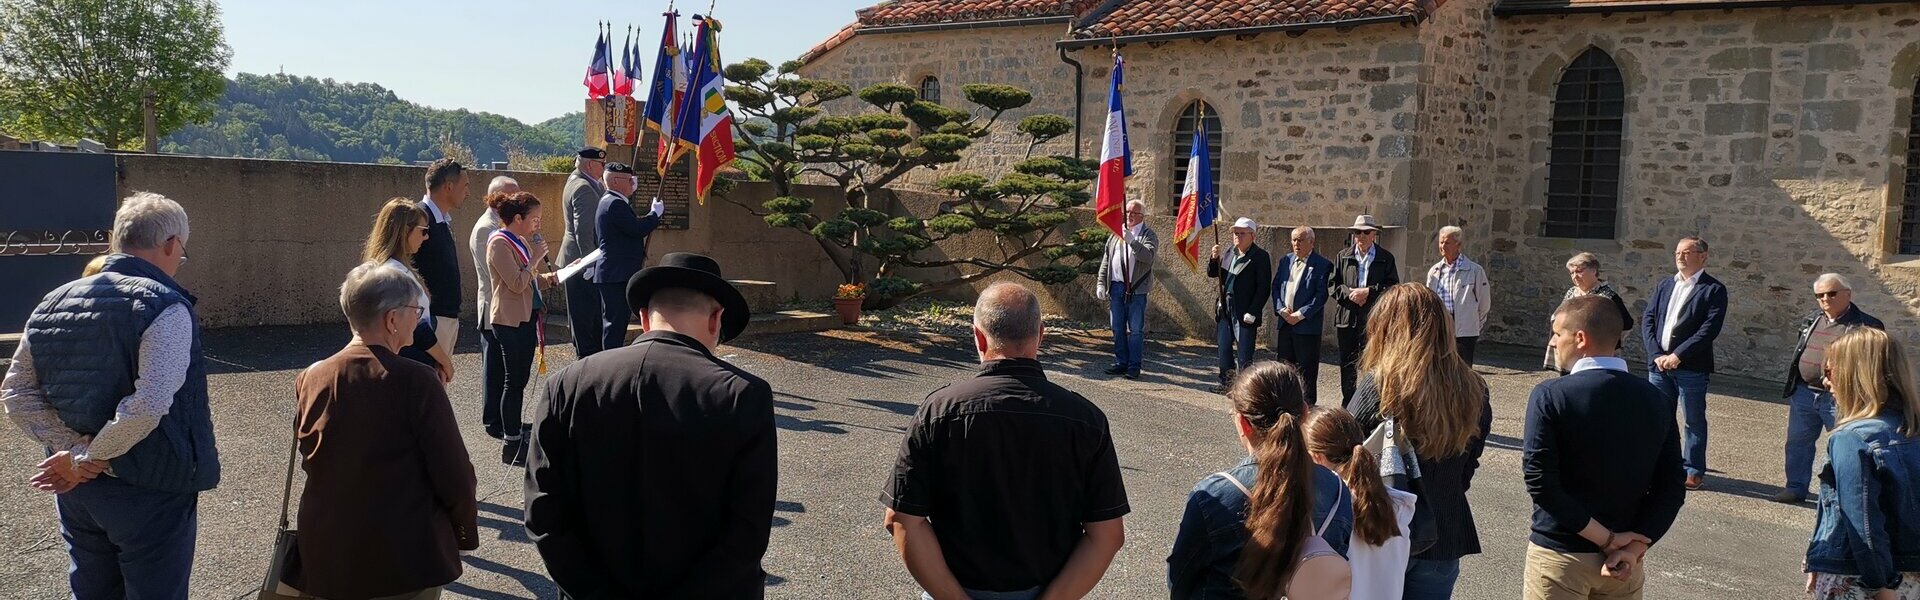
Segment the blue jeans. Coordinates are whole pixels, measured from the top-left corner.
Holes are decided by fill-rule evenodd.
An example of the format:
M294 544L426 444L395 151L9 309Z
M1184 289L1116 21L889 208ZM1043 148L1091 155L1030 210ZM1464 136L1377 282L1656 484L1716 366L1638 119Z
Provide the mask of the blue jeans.
M112 476L103 475L55 498L62 534L72 561L68 575L75 600L109 599L187 598L197 530L197 494L164 492L129 485Z
M1786 489L1804 495L1808 495L1815 454L1815 445L1822 430L1832 430L1835 419L1835 406L1833 397L1829 391L1815 391L1803 383L1797 383L1790 398L1785 451Z
M1236 316L1235 320L1219 320L1216 324L1217 357L1220 377L1223 383L1231 383L1226 380L1228 372L1247 367L1252 360L1253 352L1258 331L1255 326L1241 324Z
M1409 560L1404 582L1403 600L1449 600L1452 596L1454 587L1459 575L1459 560L1431 560L1414 558Z
M1706 412L1707 408L1707 389L1710 378L1710 373L1681 369L1670 371L1649 371L1649 381L1676 401L1683 416L1684 427L1683 444L1683 456L1686 473L1691 477L1705 475L1707 468L1708 427Z
M1124 282L1109 282L1110 322L1114 338L1113 345L1116 365L1131 372L1140 372L1144 346L1144 317L1147 300L1144 294L1126 294Z
M962 588L969 598L973 600L1033 600L1039 597L1043 589L1039 587L1017 591L1003 592L981 591ZM933 600L931 595L923 591L922 600Z

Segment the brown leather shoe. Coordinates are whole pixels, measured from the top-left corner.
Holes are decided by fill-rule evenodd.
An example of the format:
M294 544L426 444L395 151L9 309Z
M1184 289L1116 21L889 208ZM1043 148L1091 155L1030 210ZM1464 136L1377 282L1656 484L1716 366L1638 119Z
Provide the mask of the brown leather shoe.
M1703 485L1704 476L1700 475L1688 475L1685 482L1685 486L1688 491L1697 490Z

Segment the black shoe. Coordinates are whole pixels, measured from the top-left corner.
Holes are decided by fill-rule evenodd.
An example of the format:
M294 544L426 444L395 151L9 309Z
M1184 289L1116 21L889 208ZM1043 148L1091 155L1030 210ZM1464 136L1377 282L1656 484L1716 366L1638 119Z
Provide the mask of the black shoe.
M1137 370L1129 370L1124 377L1129 380L1138 381L1141 377L1141 371Z
M1104 374L1109 375L1121 375L1126 373L1126 369L1120 365L1116 364L1110 366L1103 371Z
M526 464L527 447L524 440L511 440L505 442L502 448L501 460L504 465L515 467L520 467Z
M1222 383L1211 387L1209 390L1214 393L1223 395L1227 393L1228 387L1226 384Z
M1783 490L1769 498L1775 502L1787 504L1799 504L1807 501L1807 495L1801 492L1788 489Z

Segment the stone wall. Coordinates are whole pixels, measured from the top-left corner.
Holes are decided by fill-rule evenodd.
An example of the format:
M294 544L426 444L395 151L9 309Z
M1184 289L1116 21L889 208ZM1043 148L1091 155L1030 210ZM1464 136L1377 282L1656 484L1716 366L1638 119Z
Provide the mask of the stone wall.
M1464 253L1491 269L1499 269L1501 257L1488 252L1485 212L1492 199L1486 192L1486 184L1492 177L1497 119L1492 39L1495 24L1490 15L1491 0L1451 0L1418 27L1420 43L1424 53L1420 71L1419 117L1413 162L1414 180L1409 189L1411 217L1404 222L1413 229L1406 252L1401 255L1408 277L1423 279L1427 267L1440 259L1431 239L1440 227L1453 224L1467 230Z
M994 27L910 33L856 35L836 48L812 60L799 72L806 77L846 82L855 91L876 83L900 83L918 89L921 79L931 75L940 81L942 105L980 114L985 110L965 99L962 88L966 83L1012 84L1034 93L1034 102L1004 115L991 138L979 141L951 168L1001 175L1025 157L1027 138L1013 130L1019 119L1036 114L1056 114L1071 119L1074 88L1074 68L1060 61L1051 44L1063 31L1059 25L1013 27ZM895 183L901 189L929 189L935 180L949 172L945 166L941 171L919 170ZM829 114L847 115L876 110L854 96L826 104ZM1071 154L1073 150L1071 135L1035 148L1034 155ZM1088 131L1098 131L1105 114L1104 105L1086 114ZM1087 80L1087 89L1104 100L1104 83Z
M1545 317L1567 286L1562 263L1580 250L1600 255L1606 275L1638 311L1660 279L1674 273L1672 252L1678 237L1701 234L1713 248L1708 270L1728 285L1732 299L1727 327L1716 345L1721 366L1733 371L1776 378L1795 341L1794 322L1815 307L1809 286L1817 273L1836 270L1853 280L1857 301L1910 343L1920 342L1920 273L1910 258L1892 255L1891 231L1898 226L1906 131L1916 72L1920 72L1920 5L1873 6L1507 18L1497 22L1498 176L1490 179L1487 229L1493 251L1496 294L1491 339L1538 344L1548 336ZM1627 84L1621 203L1617 241L1540 238L1552 88L1567 64L1589 46L1605 50L1618 62Z

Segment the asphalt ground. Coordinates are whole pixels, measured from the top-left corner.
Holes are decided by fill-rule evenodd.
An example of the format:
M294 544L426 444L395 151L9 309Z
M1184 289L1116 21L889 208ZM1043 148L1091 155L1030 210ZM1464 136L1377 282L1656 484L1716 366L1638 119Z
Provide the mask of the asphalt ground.
M919 596L882 528L877 497L911 413L926 393L977 368L969 340L952 332L850 330L749 338L718 353L773 382L782 472L770 549L765 559L769 598L911 598ZM1066 331L1050 336L1042 355L1051 377L1098 403L1109 416L1132 506L1125 547L1091 598L1163 598L1165 563L1186 493L1198 479L1235 463L1243 453L1231 430L1224 398L1204 391L1213 379L1211 347L1188 341L1151 339L1145 379L1137 382L1103 376L1110 346L1099 333ZM1773 382L1721 378L1713 384L1710 404L1712 473L1703 490L1692 493L1673 531L1649 554L1648 598L1802 598L1800 562L1814 518L1813 505L1785 506L1764 500L1780 483L1785 412ZM348 339L342 327L274 327L209 332L211 386L224 478L219 488L202 495L192 598L251 598L264 573L278 508L289 433L292 381L298 369L335 351ZM1470 494L1485 553L1464 559L1457 599L1517 598L1531 507L1520 477L1519 446L1526 393L1549 374L1538 371L1538 349L1482 345L1480 370L1492 385L1494 433ZM522 471L498 464L498 446L480 430L478 337L469 328L462 336L452 397L480 477L482 543L447 596L495 599L557 596L521 526ZM66 559L50 497L24 485L42 452L9 425L0 438L0 501L0 599L66 598ZM572 360L563 332L547 355L554 370ZM1337 370L1328 364L1321 370L1323 397L1337 394Z

